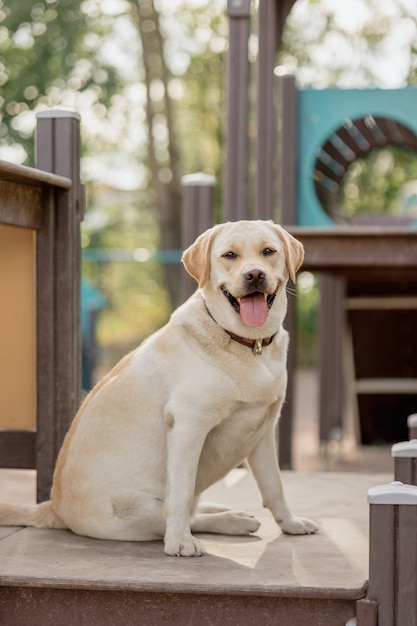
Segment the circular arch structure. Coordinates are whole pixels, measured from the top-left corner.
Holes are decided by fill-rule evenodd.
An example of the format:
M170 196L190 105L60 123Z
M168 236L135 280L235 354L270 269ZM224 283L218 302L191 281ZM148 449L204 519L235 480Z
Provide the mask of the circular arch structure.
M399 90L384 90L380 89L350 90L332 88L323 90L307 89L297 91L297 153L298 158L296 215L298 224L305 226L331 226L342 221L340 206L340 188L344 177L351 164L358 158L364 156L374 149L390 145L410 148L417 151L417 88L410 87Z
M344 178L349 168L355 160L365 156L373 150L387 146L397 146L417 151L417 135L408 128L392 119L376 117L368 113L364 118L353 120L346 118L343 123L326 141L319 150L314 167L314 184L316 193L321 204L325 211L335 222L346 221L343 215L340 199Z

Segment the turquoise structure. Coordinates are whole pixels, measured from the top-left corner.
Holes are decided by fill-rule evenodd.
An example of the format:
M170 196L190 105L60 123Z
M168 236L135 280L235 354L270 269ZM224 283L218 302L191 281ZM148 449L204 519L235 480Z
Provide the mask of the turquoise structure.
M334 226L335 222L324 208L318 197L315 186L314 174L317 159L325 143L330 140L344 124L369 118L382 118L393 121L405 127L417 140L417 87L409 87L402 89L347 89L331 88L320 90L310 88L297 90L297 182L296 221L299 226ZM361 156L379 145L370 145L365 138L357 137L358 146L362 151ZM401 145L401 141L385 141L385 145Z

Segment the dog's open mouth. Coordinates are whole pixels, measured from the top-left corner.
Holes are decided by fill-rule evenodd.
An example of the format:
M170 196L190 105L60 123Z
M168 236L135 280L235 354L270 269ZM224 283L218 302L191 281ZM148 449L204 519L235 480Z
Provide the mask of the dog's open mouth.
M272 294L268 294L256 291L243 297L237 298L232 295L227 289L222 289L223 293L229 301L231 305L237 313L239 313L244 324L251 327L256 327L264 324L268 316L269 309L272 307L277 291Z

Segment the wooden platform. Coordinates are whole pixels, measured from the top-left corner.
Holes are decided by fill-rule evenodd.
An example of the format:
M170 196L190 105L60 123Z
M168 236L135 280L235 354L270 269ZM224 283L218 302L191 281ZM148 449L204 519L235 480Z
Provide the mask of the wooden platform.
M365 595L368 572L368 518L367 491L369 487L393 480L388 474L306 473L284 472L287 499L295 512L315 518L320 527L319 535L294 537L282 535L267 511L262 508L254 481L245 469L237 469L207 492L207 499L254 512L263 523L257 536L246 538L204 535L207 556L190 559L164 556L161 542L137 543L103 541L79 537L68 531L10 528L0 528L0 624L11 626L42 626L159 624L282 624L286 626L322 626L344 624L355 615L355 601ZM34 488L31 472L1 471L0 498L17 501L33 499Z

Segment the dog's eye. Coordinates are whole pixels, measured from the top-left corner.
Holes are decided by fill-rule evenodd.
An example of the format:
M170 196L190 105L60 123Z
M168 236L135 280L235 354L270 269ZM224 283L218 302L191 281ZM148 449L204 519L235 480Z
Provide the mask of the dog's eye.
M273 255L276 251L274 249L266 247L262 252L263 256L269 256Z
M237 258L237 254L236 253L232 251L228 251L228 252L222 255L224 259L225 258L229 259L233 259Z

